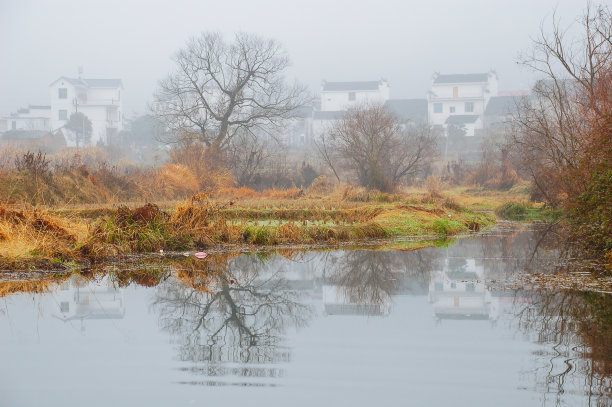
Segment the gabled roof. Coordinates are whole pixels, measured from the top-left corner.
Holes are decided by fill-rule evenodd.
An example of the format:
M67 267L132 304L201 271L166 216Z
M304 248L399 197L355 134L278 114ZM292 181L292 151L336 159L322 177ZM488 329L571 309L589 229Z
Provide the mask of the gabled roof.
M88 78L71 78L62 76L51 83L50 86L54 84L58 81L62 79L75 86L81 86L91 88L112 88L123 87L121 79L113 78L108 79Z
M400 119L416 121L421 119L426 120L428 113L428 104L427 99L390 99L385 102L385 104L389 109L393 113Z
M448 124L469 124L474 123L479 119L479 115L452 115L447 118L447 119L445 123Z
M323 85L323 91L371 91L378 90L381 81L366 81L344 82L329 82L325 81Z
M434 84L439 84L462 83L477 83L488 82L489 73L474 73L472 74L454 74L438 75L434 80Z
M484 113L487 116L504 116L510 114L515 108L520 99L520 96L498 96L490 98Z

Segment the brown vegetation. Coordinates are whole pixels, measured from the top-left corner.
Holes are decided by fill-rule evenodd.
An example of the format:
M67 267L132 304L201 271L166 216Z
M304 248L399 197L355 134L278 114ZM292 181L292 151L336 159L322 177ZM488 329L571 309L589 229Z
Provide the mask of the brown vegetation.
M544 77L533 89L533 97L523 101L514 118L514 129L510 142L526 176L533 182L532 197L546 202L551 205L570 209L577 233L588 242L585 247L598 247L604 251L612 249L609 204L612 200L610 177L612 173L612 50L612 14L609 7L603 5L590 5L580 20L581 30L578 38L567 39L567 31L554 19L550 34L543 29L539 37L535 40L533 52L525 58L524 63Z

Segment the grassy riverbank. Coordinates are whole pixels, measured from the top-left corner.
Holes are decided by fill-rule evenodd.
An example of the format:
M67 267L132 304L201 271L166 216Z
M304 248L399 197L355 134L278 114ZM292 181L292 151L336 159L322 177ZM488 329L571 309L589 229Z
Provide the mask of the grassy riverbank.
M112 259L122 256L163 251L203 250L222 247L244 247L291 245L333 245L349 242L359 242L403 236L423 236L444 237L482 229L495 223L494 214L474 210L458 203L456 197L423 194L388 195L374 195L352 200L310 196L253 197L249 199L195 197L186 202L142 205L32 208L8 206L0 207L0 270L59 269Z

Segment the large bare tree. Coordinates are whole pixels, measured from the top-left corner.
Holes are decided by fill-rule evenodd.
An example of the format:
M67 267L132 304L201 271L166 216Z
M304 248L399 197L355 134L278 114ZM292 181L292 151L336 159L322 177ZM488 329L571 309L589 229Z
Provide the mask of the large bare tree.
M205 32L188 40L185 47L178 51L174 58L176 69L160 82L154 97L153 111L179 139L190 138L197 139L208 147L213 147L223 152L238 133L246 133L257 136L263 133L270 134L281 126L285 119L292 117L297 109L307 101L307 94L303 85L287 83L284 74L290 62L287 54L277 41L245 33L236 33L232 42L227 42L219 32Z
M513 119L514 128L510 140L525 173L534 182L534 198L540 198L554 205L560 203L566 197L578 196L585 189L594 166L607 159L601 144L609 141L609 137L596 130L609 112L612 105L612 16L609 8L603 5L589 5L575 26L564 27L554 16L550 29L543 24L539 35L535 38L531 52L523 56L522 62L542 77L534 86L532 96L523 100L518 107Z
M403 123L382 104L363 104L350 110L340 119L334 123L326 136L320 138L318 148L323 160L329 164L336 175L340 166L349 169L354 173L362 186L387 191L391 190L402 180L416 175L437 155L437 144L436 137L430 126L411 123Z

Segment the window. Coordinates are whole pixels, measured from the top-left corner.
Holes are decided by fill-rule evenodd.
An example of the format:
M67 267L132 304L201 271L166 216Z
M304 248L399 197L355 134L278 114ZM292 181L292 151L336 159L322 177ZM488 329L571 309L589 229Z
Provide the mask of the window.
M11 127L12 125L12 130L15 130L16 128L16 121L12 121Z
M356 99L356 97L355 92L349 92L349 97L348 95L349 101L355 101Z
M458 98L458 87L453 87L453 98Z
M454 289L456 288L456 283L454 282L451 283L451 288Z
M68 119L67 114L67 110L59 110L58 113L58 119L61 120L66 120Z
M69 312L69 302L61 302L60 305L60 310L62 313L66 313Z
M61 99L67 99L67 88L58 88L58 98Z
M466 291L469 292L474 292L475 290L475 284L472 282L466 284Z
M437 282L434 285L435 292L436 291L443 291L443 283Z
M456 107L452 106L450 108L450 113L455 113L455 108Z
M472 102L466 102L465 105L465 112L474 112L474 103Z
M434 113L442 113L443 111L442 103L434 103L433 108Z

